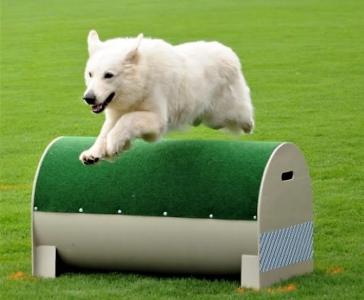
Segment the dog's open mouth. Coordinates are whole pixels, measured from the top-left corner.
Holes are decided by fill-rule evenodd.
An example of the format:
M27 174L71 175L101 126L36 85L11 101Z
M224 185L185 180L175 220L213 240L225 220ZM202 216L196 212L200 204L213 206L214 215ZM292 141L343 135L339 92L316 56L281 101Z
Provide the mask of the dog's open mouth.
M115 92L112 92L102 103L98 104L93 104L92 107L92 111L95 113L101 113L107 106L112 100L115 95Z

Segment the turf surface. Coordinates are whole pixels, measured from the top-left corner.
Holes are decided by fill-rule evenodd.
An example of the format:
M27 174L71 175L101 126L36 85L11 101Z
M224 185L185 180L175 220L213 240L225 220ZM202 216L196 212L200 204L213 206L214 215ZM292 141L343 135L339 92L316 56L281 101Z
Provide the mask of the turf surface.
M291 299L360 299L363 289L364 249L363 210L363 158L364 14L364 2L357 0L339 1L335 0L209 1L129 1L19 1L2 0L1 5L1 108L0 190L0 299L50 299L96 298L105 299L119 297L126 299L240 299L282 298ZM102 39L122 35L135 35L142 31L147 36L157 36L174 43L201 39L221 41L233 47L242 59L246 76L251 87L256 110L256 129L254 135L241 137L246 140L285 140L294 142L303 150L309 163L313 182L315 222L315 272L311 275L293 279L261 292L238 290L239 279L223 279L179 278L124 274L65 275L56 280L41 280L30 277L30 204L31 186L37 163L44 148L54 137L62 135L96 135L102 123L102 117L90 114L89 109L80 101L83 90L83 68L87 56L85 43L87 31L96 27ZM232 139L236 137L201 127L190 131L172 134L174 138Z
M34 195L34 205L40 212L55 212L78 213L81 206L83 213L98 214L116 214L120 208L124 215L149 216L161 217L166 210L169 217L196 218L208 218L212 212L214 219L249 220L256 220L259 191L264 170L270 157L279 143L265 142L258 142L179 140L166 139L153 144L142 141L134 141L131 149L111 162L102 161L92 166L83 165L79 160L79 155L95 142L95 138L85 137L63 137L54 141L42 160L36 183Z

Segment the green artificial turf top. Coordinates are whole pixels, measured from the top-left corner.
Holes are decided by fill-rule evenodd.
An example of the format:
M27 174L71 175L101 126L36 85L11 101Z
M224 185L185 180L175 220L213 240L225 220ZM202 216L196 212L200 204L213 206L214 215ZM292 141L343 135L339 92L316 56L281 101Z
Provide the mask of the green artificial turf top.
M55 142L49 149L42 162L36 184L34 204L38 211L76 213L82 208L82 213L117 214L119 210L126 215L151 216L163 216L166 212L169 217L209 218L212 213L213 218L224 219L252 220L256 217L259 189L263 172L270 155L279 143L267 142L203 141L166 140L151 144L141 141L136 141L130 150L120 155L114 162L102 161L98 164L85 166L78 159L80 153L92 145L94 138L82 137L63 137Z

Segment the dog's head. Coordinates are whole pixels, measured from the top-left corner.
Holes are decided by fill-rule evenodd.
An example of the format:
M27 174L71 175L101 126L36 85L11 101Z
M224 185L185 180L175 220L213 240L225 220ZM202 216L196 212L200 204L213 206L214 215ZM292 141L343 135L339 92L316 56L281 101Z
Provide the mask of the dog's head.
M101 113L109 104L124 110L132 106L137 99L141 97L142 85L138 64L140 57L139 48L144 34L139 34L137 38L125 39L113 39L104 42L100 40L96 31L90 30L88 37L88 46L89 58L86 66L85 73L86 90L83 97L84 101L91 106L94 113Z

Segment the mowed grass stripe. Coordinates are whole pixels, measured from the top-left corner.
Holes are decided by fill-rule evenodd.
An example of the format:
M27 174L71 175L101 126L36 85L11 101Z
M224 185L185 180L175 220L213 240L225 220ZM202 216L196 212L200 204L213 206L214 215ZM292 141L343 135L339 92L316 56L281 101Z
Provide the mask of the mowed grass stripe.
M364 208L362 196L364 188L363 152L364 146L363 132L364 24L364 3L360 1L317 0L189 1L76 1L17 1L3 0L1 4L0 129L0 181L3 185L0 202L0 298L8 299L93 298L112 299L116 297L128 299L239 299L281 298L314 299L360 299L363 284L363 223L361 215ZM103 39L119 36L137 35L141 31L147 36L161 37L173 43L195 40L218 40L232 47L241 57L245 74L251 88L256 111L257 127L253 135L238 137L200 127L168 135L175 138L264 140L294 142L304 151L313 181L315 224L315 272L310 275L293 279L274 288L257 293L238 289L239 279L207 279L183 277L162 277L137 274L75 274L63 276L55 280L31 280L30 223L30 199L32 182L39 159L46 145L57 136L72 135L96 136L104 118L91 114L80 98L84 90L83 69L87 58L86 43L87 31L96 28Z

